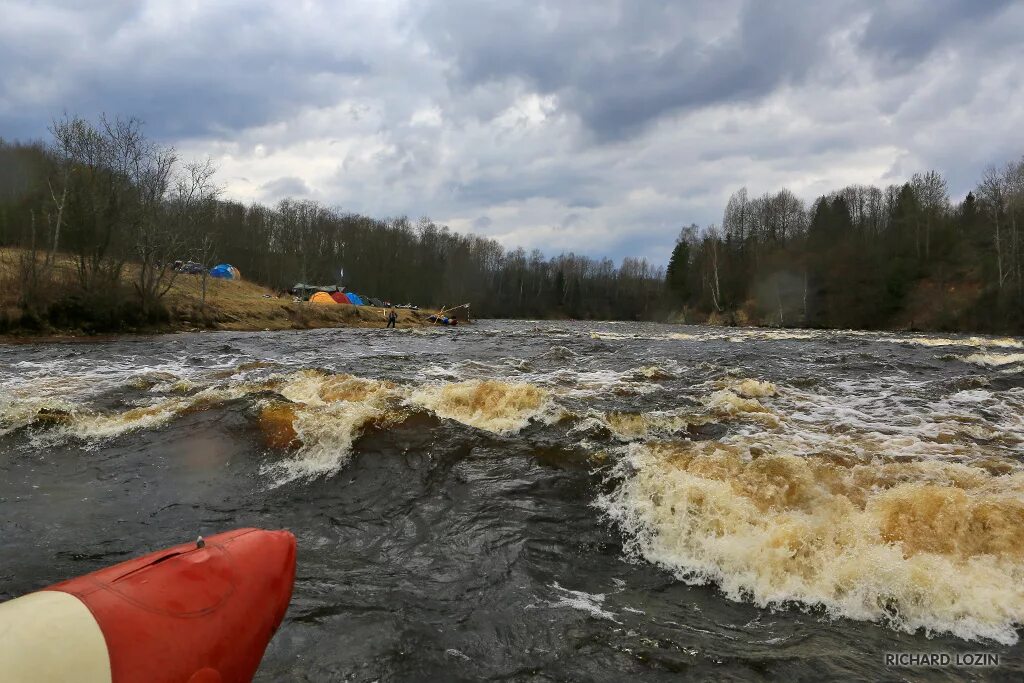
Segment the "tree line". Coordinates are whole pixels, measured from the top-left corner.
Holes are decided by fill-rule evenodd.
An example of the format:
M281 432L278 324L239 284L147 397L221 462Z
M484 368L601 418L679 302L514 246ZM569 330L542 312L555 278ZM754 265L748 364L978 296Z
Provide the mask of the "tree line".
M208 267L221 260L237 266L246 278L280 290L302 283L348 285L352 290L396 302L435 306L470 303L475 316L605 318L632 319L656 317L664 300L664 269L630 257L618 264L569 253L547 258L539 251L509 250L485 236L459 234L426 218L413 222L406 217L377 219L307 200L286 199L275 205L246 204L222 198L211 161L181 161L174 149L148 139L139 120L102 117L95 122L67 115L52 124L50 141L29 143L0 142L0 246L22 247L16 267L22 319L29 321L73 322L75 316L102 319L101 327L167 319L162 299L178 275L170 266L176 260L194 260ZM59 254L71 255L75 277L62 282L54 264Z
M672 309L685 311L692 320L714 319L775 325L841 328L917 328L1020 332L1024 327L1024 164L1023 160L987 169L978 184L960 203L950 201L947 181L936 170L914 174L909 181L884 187L853 185L820 196L808 207L788 189L751 198L743 188L729 198L720 225L683 227L669 260L666 285Z
M455 232L426 218L373 218L308 200L286 199L272 206L223 198L210 160L182 161L174 149L148 139L139 120L101 117L97 122L69 115L52 123L50 141L28 143L0 142L0 246L18 247L13 268L22 323L44 322L66 327L85 317L100 329L168 319L162 299L178 275L170 266L176 260L195 260L207 267L221 261L233 263L249 279L283 291L296 283L345 284L355 291L395 302L435 306L470 303L476 317L636 319L849 328L924 328L1024 331L1024 160L989 169L962 202L951 201L946 180L936 170L916 174L905 183L880 187L853 185L822 195L808 206L789 189L752 198L744 188L729 197L720 224L682 228L665 269L641 259L595 259L571 253L549 257L537 250L507 249L491 238ZM73 264L71 271L54 267L60 258Z

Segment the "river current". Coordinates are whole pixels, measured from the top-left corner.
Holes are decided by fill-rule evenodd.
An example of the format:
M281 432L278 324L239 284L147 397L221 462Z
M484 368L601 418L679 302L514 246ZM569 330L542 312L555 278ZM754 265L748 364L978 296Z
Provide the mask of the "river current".
M681 680L979 679L1022 680L1024 665L1024 341L959 335L714 328L644 324L481 321L463 328L182 334L86 342L0 345L0 600L163 547L243 525L290 529L298 539L298 568L292 605L262 664L258 681L554 680ZM886 666L885 654L902 653L997 654L993 668Z

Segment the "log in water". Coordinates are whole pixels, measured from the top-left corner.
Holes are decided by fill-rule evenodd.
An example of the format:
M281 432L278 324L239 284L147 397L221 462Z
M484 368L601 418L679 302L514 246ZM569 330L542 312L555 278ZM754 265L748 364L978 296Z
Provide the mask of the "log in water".
M973 675L1018 679L1024 671L1024 467L1024 343L1014 338L574 323L484 322L458 329L214 333L0 347L0 598L12 597L156 548L237 526L288 527L299 539L298 570L293 604L263 663L259 680L410 680L429 679L600 680L701 678L778 679L953 675L977 653L992 655ZM945 653L946 668L908 668L892 653Z

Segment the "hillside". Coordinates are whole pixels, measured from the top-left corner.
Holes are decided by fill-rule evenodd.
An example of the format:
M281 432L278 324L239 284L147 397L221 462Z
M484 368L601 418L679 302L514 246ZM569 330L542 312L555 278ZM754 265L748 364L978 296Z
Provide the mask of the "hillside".
M269 289L245 280L231 281L207 278L206 323L215 329L230 330L298 329L332 327L382 327L385 323L384 309L366 306L311 304L307 302L293 302L291 295L279 296ZM165 302L173 318L185 326L194 325L205 319L200 310L201 296L201 277L180 274L168 294ZM426 313L399 309L398 327L426 326Z
M10 334L70 334L113 331L154 332L204 329L227 330L273 330L339 327L382 327L385 323L385 309L367 306L329 305L294 302L289 294L281 296L272 290L244 279L232 281L206 278L206 306L202 307L202 278L197 275L177 275L162 302L167 313L157 322L137 323L131 320L131 308L122 308L122 317L129 319L120 329L110 329L110 325L69 323L69 310L74 310L77 290L73 261L67 256L57 256L44 297L49 303L46 313L36 322L24 323L19 305L22 287L19 261L27 252L13 249L0 249L0 330ZM429 312L398 309L397 327L401 328L431 325L426 319ZM123 286L126 291L137 272L137 267L129 263L123 278ZM135 303L129 294L120 306L129 307Z

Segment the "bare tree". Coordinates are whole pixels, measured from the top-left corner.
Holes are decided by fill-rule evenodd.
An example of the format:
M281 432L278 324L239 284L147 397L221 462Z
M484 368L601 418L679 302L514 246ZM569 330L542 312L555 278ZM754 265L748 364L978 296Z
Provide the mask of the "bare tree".
M930 246L933 227L949 208L948 186L946 180L936 171L928 171L923 173L915 173L911 179L911 185L920 205L924 220L924 256L926 260L930 257Z
M1002 219L1008 207L1007 196L1004 177L995 167L988 167L985 172L976 192L980 204L991 222L993 228L997 270L997 286L1000 290L1009 274L1005 265L1004 250L1005 246L1002 232Z
M200 306L202 317L206 316L207 283L217 244L210 224L221 189L212 182L217 169L211 159L187 163L177 176L170 204L172 222L178 235L189 242L188 258L199 263L202 267L200 278L201 299ZM176 272L172 271L167 288L171 287Z
M1019 220L1024 212L1024 160L1008 163L1004 169L1003 178L1006 196L1006 205L1009 233L1009 267L1010 273L1017 287L1018 298L1024 293L1024 277L1022 277L1022 246L1019 234Z
M709 255L709 269L705 274L705 280L711 295L715 312L722 312L723 308L722 303L719 269L721 238L718 228L713 225L708 227L705 234L704 245L705 249Z
M743 187L732 195L728 200L723 217L722 228L725 234L730 236L740 244L745 241L750 230L751 210L747 189Z
M138 202L131 174L141 152L141 123L136 119L109 119L101 117L99 126L94 126L80 117L66 117L54 123L51 129L54 138L53 152L61 161L54 182L61 186L60 194L69 201L61 204L61 224L67 234L67 242L75 255L80 289L89 294L117 288L130 249L126 248L131 224L136 221Z
M48 285L52 283L50 265L48 261L40 262L36 215L34 209L30 214L28 242L25 249L18 253L17 260L18 283L20 294L19 304L23 312L31 319L38 319L45 300L44 291Z
M168 194L171 186L173 168L177 160L172 149L143 143L134 158L130 172L138 194L134 230L135 252L138 262L138 274L134 285L140 301L143 315L148 318L155 306L172 286L175 272L170 265L184 242L184 235L172 224L166 211Z

